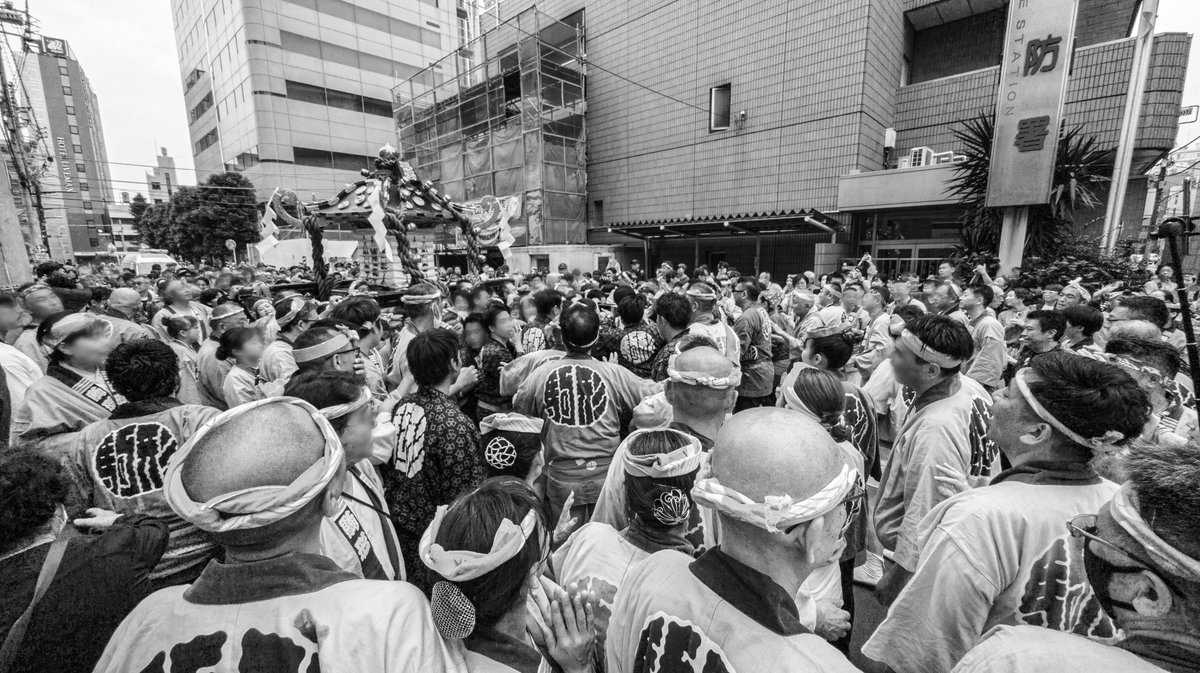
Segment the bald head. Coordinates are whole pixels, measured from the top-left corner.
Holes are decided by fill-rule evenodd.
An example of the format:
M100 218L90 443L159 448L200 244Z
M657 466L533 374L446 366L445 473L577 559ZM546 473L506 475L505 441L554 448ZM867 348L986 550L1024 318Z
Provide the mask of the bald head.
M723 418L731 409L736 397L735 388L719 389L667 380L665 388L665 394L676 420ZM675 360L675 370L702 376L725 378L732 373L733 363L716 348L708 344L683 351ZM712 343L707 339L700 337L704 342Z
M780 408L753 408L734 415L722 428L716 438L712 452L712 474L722 485L740 492L756 502L763 502L765 497L787 495L798 501L805 500L819 491L838 475L845 464L842 451L823 428L817 422L791 410Z
M1143 320L1126 320L1112 324L1108 332L1108 338L1113 339L1121 337L1134 337L1143 339L1154 340L1161 339L1162 334L1160 329L1151 322Z
M301 474L322 458L324 451L324 436L312 418L304 409L292 404L271 404L251 409L209 432L190 452L182 466L182 482L190 497L197 502L204 502L218 496L251 487L291 484Z

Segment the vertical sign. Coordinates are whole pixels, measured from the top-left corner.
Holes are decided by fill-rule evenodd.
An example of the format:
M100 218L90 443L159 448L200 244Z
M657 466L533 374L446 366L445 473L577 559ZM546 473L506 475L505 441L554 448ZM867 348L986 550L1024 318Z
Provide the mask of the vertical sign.
M1070 65L1078 0L1010 0L1008 8L1008 19L1003 60L1001 65L994 134L986 203L987 207L1009 207L1048 203L1054 168L1063 104Z

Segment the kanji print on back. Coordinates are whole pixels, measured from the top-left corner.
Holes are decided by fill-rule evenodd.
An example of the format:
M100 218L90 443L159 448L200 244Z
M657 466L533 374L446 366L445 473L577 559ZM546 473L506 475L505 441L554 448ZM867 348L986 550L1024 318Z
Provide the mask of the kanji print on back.
M177 438L167 426L156 422L130 424L116 429L104 436L94 452L92 467L95 477L111 495L122 498L131 498L161 490L164 482L164 476L168 462L178 448Z
M642 364L650 360L655 354L657 345L652 334L643 330L631 330L622 337L619 347L621 357L633 364Z
M689 621L657 611L649 617L640 635L634 661L633 672L638 673L731 673L735 672L722 649L697 626Z
M973 399L969 422L969 440L971 449L970 466L970 476L978 476L990 474L991 467L999 452L997 445L987 436L988 429L991 424L992 416L990 405L982 398L978 397Z
M424 408L413 402L405 402L395 407L392 422L397 429L393 455L394 469L405 474L405 476L412 477L420 472L424 463L427 422Z
M311 643L298 643L290 637L273 633L264 633L253 627L244 633L240 641L238 671L247 671L281 673L318 673L321 669L316 644L316 633L305 633L306 619L311 619L306 609L297 618L295 625ZM197 673L215 668L224 658L224 649L229 636L225 631L218 631L210 634L200 635L185 643L180 643L156 654L140 673Z
M543 395L546 420L559 425L574 427L587 427L597 422L607 409L609 398L607 386L599 373L588 367L571 365L559 367L548 375Z
M1065 534L1054 541L1034 564L1018 608L1020 619L1027 624L1075 634L1102 641L1116 638L1117 630L1110 618L1102 609L1088 581L1084 567L1082 547Z

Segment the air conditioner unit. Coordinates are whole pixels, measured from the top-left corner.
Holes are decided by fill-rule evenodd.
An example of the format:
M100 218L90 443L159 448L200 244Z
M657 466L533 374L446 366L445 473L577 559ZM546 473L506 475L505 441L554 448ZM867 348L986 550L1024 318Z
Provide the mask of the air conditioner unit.
M903 157L899 157L897 161L897 169L906 169L911 167L911 161L909 156L905 156Z
M932 160L933 150L928 147L917 147L911 149L909 155L910 163L911 167L918 167L930 165Z
M952 159L952 163L963 163L967 162L968 158L966 155L958 154L954 154Z
M953 156L953 151L947 151L945 152L940 152L932 154L932 160L931 164L934 165L948 164L952 162Z

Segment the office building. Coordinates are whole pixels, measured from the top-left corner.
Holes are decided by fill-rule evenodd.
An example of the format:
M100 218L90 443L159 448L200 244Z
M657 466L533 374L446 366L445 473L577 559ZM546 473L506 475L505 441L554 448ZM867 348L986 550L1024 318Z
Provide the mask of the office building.
M262 201L277 187L293 188L305 199L326 199L370 165L382 145L396 142L390 89L458 46L462 9L445 0L171 0L197 183L216 171L241 170L255 185Z
M454 196L472 199L487 191L503 197L496 149L505 143L496 133L514 125L516 109L542 114L542 132L574 139L567 146L524 143L525 159L540 154L540 166L558 166L563 172L542 170L540 191L526 178L522 216L535 213L550 240L572 244L551 254L549 267L586 248L598 269L607 255L697 265L727 262L743 271L765 270L780 274L835 269L840 260L871 252L892 270L933 265L959 243L961 206L944 192L954 168L949 164L911 167L910 150L953 158L959 149L954 130L995 103L1007 14L1005 0L838 0L816 3L751 3L726 0L698 3L646 0L634 12L617 0L543 0L506 0L481 20L486 70L487 106L475 89L485 79L457 73L461 85L426 100L428 83L412 80L396 88L398 134L418 169L441 165L435 179ZM1080 126L1103 147L1115 147L1132 60L1136 0L1079 0L1074 55L1064 110L1066 127ZM1165 32L1155 39L1123 220L1127 237L1138 231L1146 188L1145 171L1173 145L1191 35ZM559 110L555 82L532 66L547 53L566 59L553 69L578 71L586 89L574 109L586 108L586 127L575 136L547 130L570 112ZM539 27L569 20L586 46L586 62L565 56ZM1080 225L1098 231L1105 207L1077 215ZM516 44L519 64L491 64ZM514 247L518 266L543 261ZM444 133L442 116L455 117L461 130ZM556 213L547 212L550 192L563 195ZM573 199L579 179L585 187L583 211ZM437 133L423 132L433 114ZM471 157L472 145L491 149ZM536 228L516 217L515 227ZM487 113L486 136L479 121Z
M90 260L107 253L111 232L107 207L113 193L98 100L82 67L66 39L38 35L24 29L24 14L7 12L5 22L19 24L8 27L3 65L14 99L22 150L6 144L4 154L11 178L24 238L30 252L39 258L47 255L54 260ZM29 182L39 182L45 226L40 225L34 198L21 188L15 161L23 162L29 174L40 173L40 178Z
M150 204L163 203L168 202L173 192L180 184L174 158L168 154L167 148L162 147L156 158L157 165L150 171L146 172L145 177L147 189L146 198Z

